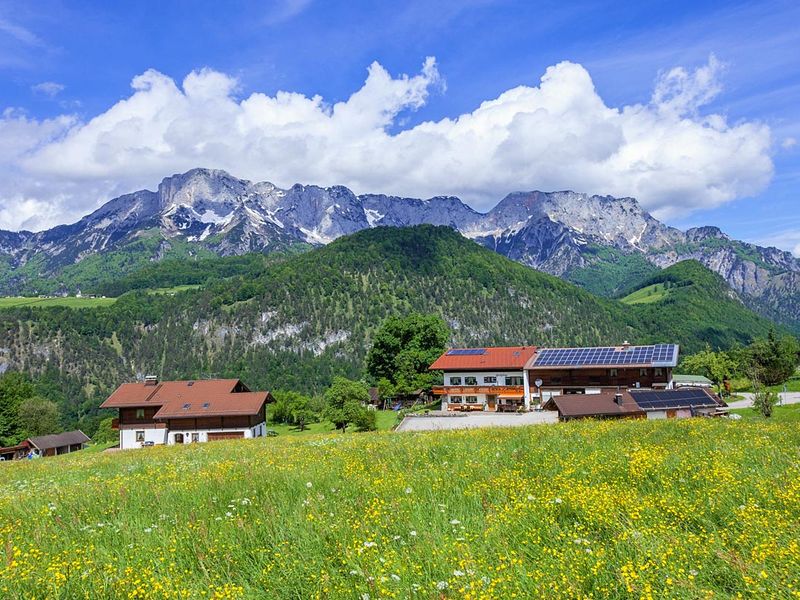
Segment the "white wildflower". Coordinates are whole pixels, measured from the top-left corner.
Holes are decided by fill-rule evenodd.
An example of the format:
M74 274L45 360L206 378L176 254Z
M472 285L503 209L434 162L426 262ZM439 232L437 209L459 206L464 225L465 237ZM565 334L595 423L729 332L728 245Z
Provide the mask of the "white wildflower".
M439 590L444 590L448 588L448 583L445 581L440 581L436 583L436 588Z

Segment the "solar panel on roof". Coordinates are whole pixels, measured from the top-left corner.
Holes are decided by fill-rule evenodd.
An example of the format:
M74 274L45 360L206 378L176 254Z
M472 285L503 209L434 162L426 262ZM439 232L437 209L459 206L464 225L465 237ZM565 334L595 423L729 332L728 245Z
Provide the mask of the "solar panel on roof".
M658 344L650 346L634 346L626 348L608 347L596 347L561 349L543 349L539 351L534 366L580 366L603 365L635 365L674 366L677 361L677 346L673 344Z
M448 351L445 355L452 356L461 356L482 355L486 353L486 348L478 348L476 349L453 349Z
M676 390L630 390L630 394L641 408L647 410L660 410L693 407L715 406L717 404L715 400L708 396L706 392L701 389L695 389L684 388Z

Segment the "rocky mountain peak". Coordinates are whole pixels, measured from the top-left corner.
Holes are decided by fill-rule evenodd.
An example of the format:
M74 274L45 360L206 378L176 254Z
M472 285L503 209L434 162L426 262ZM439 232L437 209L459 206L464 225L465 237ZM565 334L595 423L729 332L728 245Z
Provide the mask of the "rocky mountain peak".
M797 297L800 263L788 253L731 240L718 227L699 227L683 232L657 221L633 198L619 198L566 191L549 192L535 191L509 193L488 213L478 213L455 196L436 196L425 200L375 194L356 195L346 187L296 184L286 190L268 182L252 183L219 170L199 168L165 178L154 192L143 190L115 198L78 222L35 234L0 232L0 254L10 266L10 275L0 279L8 291L21 280L14 277L14 269L36 256L45 265L39 272L48 275L91 254L122 249L146 232L158 231L168 245L175 238L222 255L272 251L300 243L320 245L369 227L429 224L449 226L481 244L529 266L570 279L575 272L606 260L620 261L623 256L637 256L639 274L649 264L664 267L691 257L723 276L734 289L751 298L766 298L773 306L783 306L781 299ZM161 254L149 258L157 261Z
M711 239L717 239L730 240L729 236L723 233L718 227L712 226L702 226L700 227L690 228L685 233L688 240L694 242L698 242Z

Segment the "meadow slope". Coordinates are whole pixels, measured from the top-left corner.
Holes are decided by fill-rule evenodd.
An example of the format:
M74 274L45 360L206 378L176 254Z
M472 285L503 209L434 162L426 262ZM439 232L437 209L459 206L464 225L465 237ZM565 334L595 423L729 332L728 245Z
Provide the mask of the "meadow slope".
M100 454L83 453L56 459L0 465L0 595L4 598L467 598L671 598L796 597L800 588L800 430L793 423L696 420L676 422L586 422L527 428L417 434L330 434Z

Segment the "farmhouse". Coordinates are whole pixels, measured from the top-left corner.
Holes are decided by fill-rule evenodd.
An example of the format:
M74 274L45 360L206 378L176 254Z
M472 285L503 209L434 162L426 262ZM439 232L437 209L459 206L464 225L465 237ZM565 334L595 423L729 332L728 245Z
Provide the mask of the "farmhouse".
M664 344L633 346L626 342L619 346L567 348L541 348L533 355L525 366L528 379L534 386L533 393L543 403L553 396L576 394L598 394L605 390L644 388L665 389L672 387L672 371L678 360L679 346L674 344Z
M538 348L531 346L449 349L430 366L431 370L444 371L444 386L433 387L433 394L442 398L442 410L457 411L514 411L544 404L552 397L564 395L595 395L621 389L668 389L672 387L672 370L677 365L679 348L676 344L664 344L633 346L626 342L619 346L564 348Z
M461 411L515 411L527 405L526 400L531 393L524 366L535 354L537 348L529 346L457 349L449 349L430 366L431 370L444 370L444 385L433 387L433 395L441 397L442 410Z
M160 444L184 444L225 439L258 437L266 435L266 403L273 399L269 392L252 392L238 379L183 381L160 381L154 377L147 377L144 382L122 384L100 407L119 409L119 418L113 423L120 433L120 449L127 449Z
M26 439L16 446L0 448L0 460L20 460L29 456L48 457L60 455L82 450L91 439L79 430L62 433L33 437Z

